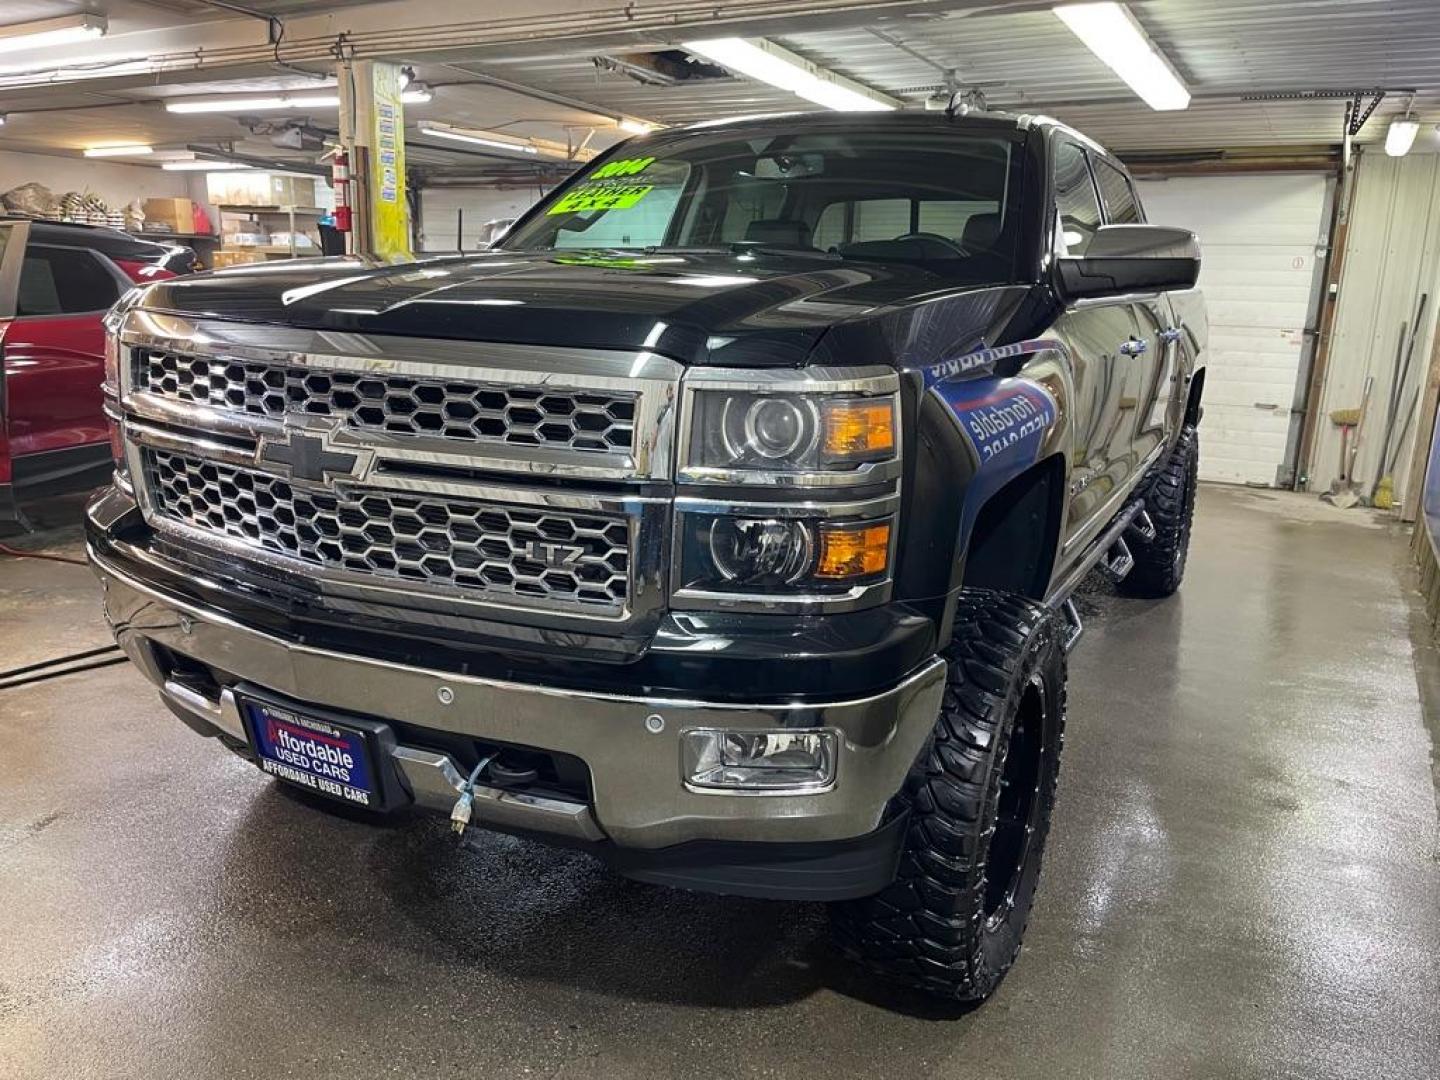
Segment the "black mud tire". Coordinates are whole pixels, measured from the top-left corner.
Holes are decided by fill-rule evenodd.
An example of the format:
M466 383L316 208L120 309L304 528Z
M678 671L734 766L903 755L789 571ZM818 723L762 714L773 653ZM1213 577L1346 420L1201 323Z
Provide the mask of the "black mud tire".
M908 831L896 881L876 896L832 905L832 930L840 952L873 972L949 1000L977 1002L992 994L1017 957L1032 905L1054 801L1064 723L1066 664L1059 621L1038 604L1009 594L968 589L960 598L954 639L944 655L950 667L934 734L912 769L896 802L909 811Z
M1199 444L1197 428L1187 424L1165 462L1146 483L1142 492L1146 510L1155 528L1155 538L1148 542L1137 537L1133 530L1125 538L1134 558L1134 568L1118 584L1117 589L1126 596L1149 598L1168 597L1177 591L1183 579L1191 535L1196 492Z

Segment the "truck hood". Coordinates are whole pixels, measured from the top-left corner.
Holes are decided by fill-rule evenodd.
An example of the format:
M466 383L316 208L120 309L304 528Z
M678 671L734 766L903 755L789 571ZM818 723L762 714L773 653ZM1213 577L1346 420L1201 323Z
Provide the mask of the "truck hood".
M338 331L608 349L649 349L688 363L746 366L798 366L827 330L838 323L881 315L930 294L956 292L956 284L920 268L765 254L640 254L616 252L497 252L388 265L350 258L260 264L152 284L139 302L147 308L197 316Z

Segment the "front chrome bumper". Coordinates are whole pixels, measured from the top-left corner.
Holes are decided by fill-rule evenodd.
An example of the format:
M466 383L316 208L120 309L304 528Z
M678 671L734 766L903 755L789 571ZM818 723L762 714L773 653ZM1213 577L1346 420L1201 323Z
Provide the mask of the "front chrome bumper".
M583 692L433 671L319 649L251 629L222 614L171 597L110 565L92 549L90 559L104 587L106 615L123 650L176 707L243 741L245 732L227 685L215 701L167 679L152 647L158 645L233 676L235 683L256 686L305 704L404 723L455 735L573 755L587 763L593 799L589 806L487 789L477 791L474 821L586 841L611 841L624 848L656 849L693 841L826 842L852 839L874 832L931 731L943 691L945 663L933 658L889 691L862 698L824 703L767 702L739 704ZM789 795L720 794L687 790L680 775L680 734L691 727L768 728L777 726L834 727L843 734L835 786L821 793ZM394 761L418 803L447 811L460 779L455 763L442 753L400 746Z

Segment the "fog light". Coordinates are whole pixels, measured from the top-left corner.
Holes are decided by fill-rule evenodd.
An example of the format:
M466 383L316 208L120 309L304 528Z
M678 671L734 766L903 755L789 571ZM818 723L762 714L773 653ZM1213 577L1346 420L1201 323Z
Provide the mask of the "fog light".
M775 794L817 792L829 789L835 781L839 739L835 729L781 729L754 730L692 729L682 732L682 767L686 785L697 790L766 792Z

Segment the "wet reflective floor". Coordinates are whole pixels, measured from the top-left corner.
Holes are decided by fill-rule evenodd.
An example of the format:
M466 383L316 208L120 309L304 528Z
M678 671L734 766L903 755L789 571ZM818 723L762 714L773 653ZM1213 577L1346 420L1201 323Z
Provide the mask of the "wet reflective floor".
M1081 598L1091 626L1072 662L1070 721L1055 828L1023 956L995 999L976 1011L949 1010L867 981L829 953L822 907L690 895L618 880L585 856L487 835L462 848L438 820L410 819L379 828L321 813L171 718L135 671L124 665L0 692L0 1077L811 1077L1424 1077L1440 1075L1440 867L1430 742L1416 676L1403 540L1355 510L1346 516L1299 497L1212 487L1203 489L1189 574L1180 596L1162 603L1124 600L1092 588ZM78 567L0 559L0 670L106 642L93 580ZM60 531L47 550L74 553L74 531Z

